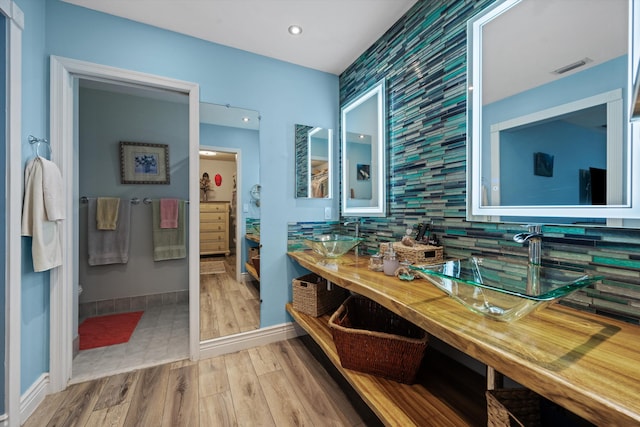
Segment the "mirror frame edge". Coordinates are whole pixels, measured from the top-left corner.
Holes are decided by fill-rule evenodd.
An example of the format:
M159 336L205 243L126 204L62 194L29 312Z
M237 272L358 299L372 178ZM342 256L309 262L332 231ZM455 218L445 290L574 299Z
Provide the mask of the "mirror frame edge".
M341 142L340 140L341 154L340 158L341 164L341 214L345 216L368 217L386 217L387 209L387 158L386 154L388 141L387 132L386 83L386 79L382 78L376 82L362 93L341 107L340 120L341 118L340 128ZM380 137L380 142L377 147L376 152L379 160L378 177L378 189L377 206L367 207L347 207L347 201L348 187L347 183L348 171L348 166L345 161L344 154L346 150L346 140L347 130L345 124L346 113L372 97L377 96L378 121L377 126L377 132Z
M591 218L606 219L606 226L613 227L637 227L640 216L640 186L633 185L640 174L640 156L637 150L632 150L633 141L640 141L640 122L634 123L629 115L623 125L627 130L628 139L626 151L627 155L628 181L627 192L628 202L624 205L614 205L607 207L594 208L593 205L562 207L550 206L533 207L529 206L515 207L481 207L480 167L473 161L480 158L480 144L472 142L480 140L481 129L473 123L481 121L481 89L473 82L481 82L481 58L474 53L480 52L482 26L495 17L524 0L499 0L467 21L467 57L468 61L467 84L467 209L466 220L478 222L517 222L515 221L502 221L501 216L524 217L522 209L527 208L526 217ZM640 20L640 6L634 7L634 2L629 0L628 35L628 81L624 108L629 112L632 108L634 82L632 78L634 70L633 64L639 63L640 37L634 34L633 29ZM601 227L605 224L579 224L583 226ZM567 209L572 209L572 216L566 216Z
M328 177L328 194L324 197L313 197L311 191L310 185L308 185L307 191L307 195L305 196L298 195L297 190L298 175L297 166L297 162L295 162L294 173L294 198L297 199L322 200L330 200L334 198L334 173L335 167L334 165L335 159L333 158L335 149L334 132L333 128L318 126L304 125L297 123L294 126L294 156L295 154L295 128L298 126L309 126L313 129L326 129L328 134L327 141L328 147L327 151L328 165L327 171ZM307 135L307 140L309 155L307 160L308 166L308 172L307 180L308 184L311 179L311 142L309 139L309 135Z

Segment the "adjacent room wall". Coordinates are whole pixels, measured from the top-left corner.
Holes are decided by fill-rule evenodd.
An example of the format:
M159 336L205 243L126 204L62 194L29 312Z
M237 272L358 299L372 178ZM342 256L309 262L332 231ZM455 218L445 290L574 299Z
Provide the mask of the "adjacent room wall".
M79 130L79 190L81 196L94 197L119 197L126 201L135 198L169 198L188 199L188 105L184 103L170 102L80 87ZM79 216L80 237L79 264L79 282L84 290L79 298L81 303L182 291L188 289L188 258L176 260L153 261L152 227L151 222L152 206L142 203L131 205L130 255L128 263L89 267L87 259L87 221L92 220L87 217L88 205L81 202ZM120 184L119 141L165 144L169 145L170 184Z
M233 183L236 173L236 163L233 161L225 161L200 158L200 177L205 172L207 172L211 180L211 190L208 192L207 201L221 201L232 202L233 190L234 185ZM222 177L221 186L216 186L214 177L218 174Z

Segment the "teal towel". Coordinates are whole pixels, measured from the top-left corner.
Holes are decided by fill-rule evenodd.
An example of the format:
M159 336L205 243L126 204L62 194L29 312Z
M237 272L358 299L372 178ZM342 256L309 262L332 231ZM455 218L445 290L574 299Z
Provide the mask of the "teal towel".
M161 220L159 200L152 200L152 225L153 235L154 261L158 261L185 258L187 253L186 246L185 211L185 203L182 199L178 204L178 223L177 228L160 228Z

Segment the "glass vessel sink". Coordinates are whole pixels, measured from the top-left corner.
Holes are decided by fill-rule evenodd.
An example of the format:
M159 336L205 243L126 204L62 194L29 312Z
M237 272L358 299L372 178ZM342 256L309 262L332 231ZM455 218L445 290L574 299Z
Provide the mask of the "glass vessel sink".
M343 255L360 243L363 239L346 235L332 234L328 234L324 235L321 235L305 238L304 243L317 253L327 258L337 258Z
M552 302L568 295L575 291L601 280L603 276L591 276L583 272L543 265L527 264L504 260L485 258L468 258L457 260L452 260L437 264L411 267L419 275L427 280L472 311L500 321L514 321Z

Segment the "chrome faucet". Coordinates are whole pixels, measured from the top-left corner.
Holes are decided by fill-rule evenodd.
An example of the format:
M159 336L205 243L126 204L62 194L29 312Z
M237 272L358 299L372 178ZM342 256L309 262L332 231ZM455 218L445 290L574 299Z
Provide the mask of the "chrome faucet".
M349 225L354 224L355 226L355 238L358 239L359 237L359 227L362 222L362 218L354 218L352 219L344 222L343 224L345 227ZM359 246L355 246L354 251L356 256L359 254Z
M513 240L518 243L528 242L529 246L529 262L532 264L539 265L541 262L541 252L542 240L543 234L541 230L541 225L537 224L528 225L528 232L519 233L513 236Z

